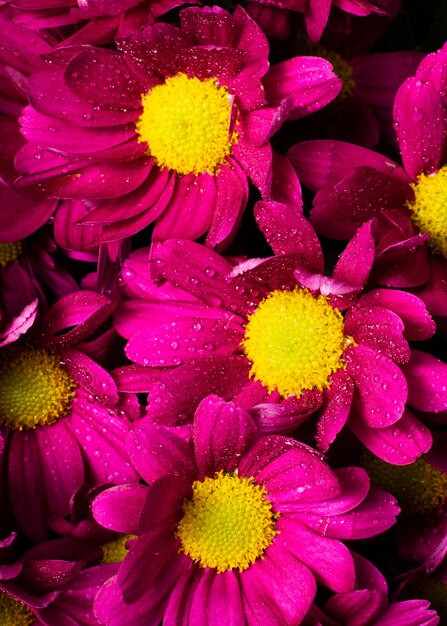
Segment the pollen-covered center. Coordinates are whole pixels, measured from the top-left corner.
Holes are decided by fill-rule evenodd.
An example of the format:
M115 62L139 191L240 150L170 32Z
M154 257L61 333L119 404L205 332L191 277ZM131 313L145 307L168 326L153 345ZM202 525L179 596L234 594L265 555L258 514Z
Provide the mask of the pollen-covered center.
M411 464L403 466L392 465L369 453L365 453L362 460L362 464L368 472L372 484L386 490L395 496L404 514L425 514L435 510L447 500L447 475L437 470L421 457Z
M447 164L436 173L428 175L422 174L418 177L418 182L411 184L414 192L414 201L407 201L407 206L412 214L412 220L422 233L427 233L430 235L429 244L433 251L441 254L447 258Z
M5 267L9 263L16 261L23 252L23 245L21 241L16 241L18 242L2 243L0 241L0 266Z
M236 134L231 132L232 103L226 86L219 86L214 78L201 79L180 73L166 80L164 84L158 85L142 97L143 112L136 124L139 140L148 144L150 154L154 157L161 168L167 167L181 174L215 172L231 152L232 145L236 142Z
M264 384L271 392L277 389L282 396L295 395L299 397L304 390L313 389L322 390L330 384L329 377L339 369L347 367L342 359L343 352L352 340L344 335L343 317L339 310L333 308L325 296L314 296L306 289L297 288L293 291L273 291L260 304L253 314L249 316L244 338L242 344L246 355L252 363L250 375Z
M14 347L3 349L0 367L0 425L20 430L25 429L33 429L37 427L52 424L69 412L74 395L75 384L67 372L63 369L57 356L51 354L44 350L29 348L21 349Z
M119 563L123 561L127 554L129 549L127 545L129 541L136 538L136 535L126 534L117 539L113 540L102 545L101 548L103 552L103 556L101 560L101 564L106 564Z
M266 497L266 490L249 479L220 471L213 478L207 477L202 481L194 481L192 499L184 502L184 516L178 525L176 534L181 540L181 551L190 556L193 561L198 561L202 567L209 567L221 572L234 569L242 571L248 568L259 558L263 558L264 552L271 545L276 533L276 520L279 515L273 512L271 503Z
M13 598L6 593L0 590L0 622L1 626L29 626L36 622L36 618L30 610L21 602Z

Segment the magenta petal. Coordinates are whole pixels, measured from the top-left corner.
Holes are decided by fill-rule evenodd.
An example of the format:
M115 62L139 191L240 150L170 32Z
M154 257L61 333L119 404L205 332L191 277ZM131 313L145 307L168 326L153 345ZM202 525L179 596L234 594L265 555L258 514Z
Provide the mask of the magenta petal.
M405 168L414 179L422 173L430 174L435 172L443 165L447 148L447 107L440 94L428 83L422 82L416 78L409 78L400 87L396 96L394 107L395 126L402 154L402 158Z
M200 401L206 396L212 394L218 395L225 400L231 400L241 392L248 383L250 366L248 360L241 355L229 355L205 357L187 363L160 377L160 382L152 386L148 396L147 413L154 421L167 424L180 424L186 421L192 421L193 415Z
M387 462L396 465L406 465L412 463L431 448L432 442L432 436L430 430L425 426L407 410L399 420L386 428L370 428L361 420L353 417L349 423L349 427L366 448L378 457Z
M65 79L68 86L72 91L88 101L114 108L124 107L137 108L141 106L141 95L145 90L141 82L133 75L125 61L123 55L108 50L97 48L91 48L83 51L74 57L65 70ZM107 81L103 77L103 72L107 72Z
M353 338L356 343L370 348L393 360L398 363L405 363L409 361L410 357L410 349L408 343L403 337L404 325L400 317L391 311L379 306L358 306L354 309L351 309L345 318L345 323L344 332Z
M268 436L260 438L241 460L239 466L239 475L247 477L253 477L257 483L265 486L270 498L275 505L285 509L291 504L316 501L336 497L340 492L340 485L333 471L325 464L320 456L312 449L291 439L277 436Z
M386 595L375 590L368 589L357 589L351 592L336 594L330 598L324 607L324 612L332 617L337 622L332 622L338 624L350 623L350 626L363 626L366 624L374 624L381 626L382 622L379 616L387 601Z
M436 413L447 409L447 364L446 364L428 353L417 350L411 350L411 360L402 368L408 381L408 404L417 409L423 411Z
M322 513L317 515L312 513L300 516L302 522L313 529L327 537L337 538L342 540L363 539L375 536L387 530L396 523L396 517L400 512L395 499L386 492L372 487L366 498L360 503L345 513L328 517L322 517ZM348 468L354 470L360 468Z
M404 336L409 340L424 340L430 338L434 333L436 329L436 324L425 308L424 302L412 294L399 290L381 289L368 292L359 299L358 304L364 306L375 306L384 307L392 311L399 316L404 324Z
M301 255L309 267L316 272L323 272L324 267L321 246L314 229L302 214L302 205L300 204L296 209L289 205L270 201L272 202L257 202L254 209L256 220L260 228L263 232L269 244L276 255L297 253Z
M407 398L407 383L404 375L399 367L386 357L364 346L358 346L347 349L344 354L344 359L348 363L347 372L353 378L358 394L356 398L356 409L364 422L373 428L382 428L395 423L402 416Z
M207 246L214 247L220 244L220 247L226 246L234 236L241 219L247 203L248 193L248 184L246 176L238 164L233 160L229 166L223 165L216 175L215 180L217 192L214 210L206 242Z
M128 436L128 452L134 466L147 483L151 483L166 474L193 478L196 470L194 465L192 449L188 442L176 432L175 428L153 424L137 424Z
M138 484L131 484L127 485L120 485L106 490L99 494L94 500L91 506L93 515L97 522L106 528L123 533L137 534L139 527L139 519L148 490L146 486Z
M318 422L317 428L316 439L318 446L323 452L327 452L330 446L347 421L351 407L354 389L354 385L351 377L345 371L341 370L331 377L331 384L324 394L324 402Z
M34 299L29 305L25 306L18 316L13 319L0 333L0 347L7 345L15 341L31 327L36 319L38 307L38 299Z
M277 521L280 532L276 540L280 543L313 572L317 580L334 591L350 591L354 588L355 576L353 559L347 547L339 541L320 535L302 525L299 521L284 517Z
M185 498L191 499L192 495L191 479L187 479L183 477L172 474L165 474L154 482L148 490L138 522L138 534L143 535L147 533L151 533L160 529L173 527L178 521Z
M244 334L240 319L234 315L233 319L208 319L201 317L179 319L138 332L131 338L126 347L126 355L135 362L150 366L166 366L179 365L203 356L228 354L237 349L241 342Z
M0 241L5 242L18 241L30 235L43 225L55 211L57 204L56 200L48 199L40 200L39 198L24 194L5 186L0 183ZM14 206L13 212L9 209Z
M177 237L188 239L195 239L201 236L208 230L216 200L216 190L214 177L210 174L201 174L197 176L190 174L177 178L172 197L164 213L158 218L153 235L154 240L164 240Z
M208 568L198 572L199 582L195 590L191 593L191 604L189 626L203 626L204 616L208 616L209 622L216 626L245 626L246 622L242 599L242 595L238 575L231 570L220 573Z
M256 429L254 422L246 411L237 407L232 403L227 403L216 396L208 396L199 405L194 416L193 433L196 461L200 472L204 475L210 475L220 470L231 471L238 465L239 460L253 439Z
M332 3L332 0L309 0L305 13L305 23L307 32L309 37L312 42L318 42L322 35L328 19Z
M291 110L289 117L295 119L302 117L318 110L333 100L338 94L341 88L341 81L333 71L333 67L327 60L320 57L306 57L300 56L272 65L263 81L269 103L278 106L282 101L286 101Z
M333 279L345 282L359 288L364 286L368 278L374 259L375 246L372 232L373 221L369 221L360 228L348 244L339 259L333 272Z
M82 483L84 476L83 462L77 442L63 420L50 426L26 432L15 431L12 435L9 454L9 480L12 505L19 524L27 535L37 542L45 539L48 531L47 520L51 515L63 517L68 513L70 500Z
M265 626L271 626L299 624L308 610L314 598L316 591L316 584L313 576L307 567L300 562L284 543L282 533L275 538L271 547L267 549L265 556L262 560L258 559L251 567L240 574L245 609L249 624L257 624Z
M298 143L290 149L288 155L296 171L301 182L313 191L317 191L327 186L335 186L352 169L360 167L373 169L383 173L395 176L397 180L408 183L412 182L405 171L395 163L376 152L365 148L341 141L323 140L311 140Z

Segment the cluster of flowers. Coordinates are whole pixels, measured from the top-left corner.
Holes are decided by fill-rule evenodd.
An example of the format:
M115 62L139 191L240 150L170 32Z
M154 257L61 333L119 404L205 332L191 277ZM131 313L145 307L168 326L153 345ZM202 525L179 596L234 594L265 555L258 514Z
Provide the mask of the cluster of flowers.
M442 352L447 323L447 46L436 51L369 52L401 12L400 0L253 0L224 7L170 0L3 0L0 4L0 588L1 626L299 626L434 626L447 618L447 371Z

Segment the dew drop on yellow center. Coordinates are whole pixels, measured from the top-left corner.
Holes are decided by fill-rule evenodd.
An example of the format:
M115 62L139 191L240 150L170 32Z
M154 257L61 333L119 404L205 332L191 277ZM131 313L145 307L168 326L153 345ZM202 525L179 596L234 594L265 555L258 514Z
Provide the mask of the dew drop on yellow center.
M1 626L29 626L37 621L36 617L33 614L23 603L13 598L3 591L0 591L0 622Z
M277 390L283 396L295 395L300 396L303 391L314 389L322 390L330 385L330 376L339 369L347 367L341 357L347 346L353 343L349 337L345 337L344 332L343 316L339 310L333 308L326 297L313 295L306 289L297 288L293 291L274 290L259 305L253 314L249 316L242 345L246 355L252 363L250 374L254 379L262 382L271 392Z
M200 566L213 568L220 572L231 570L243 571L248 568L259 558L263 558L265 550L271 545L277 533L276 521L280 515L273 512L271 502L267 499L265 488L255 484L251 478L244 478L221 471L203 480L193 482L193 499L185 501L183 509L184 515L177 527L176 535L181 541L181 551L190 556L193 561L199 562Z
M0 426L6 426L17 430L30 429L55 423L58 419L66 415L70 410L74 395L75 383L61 365L58 357L44 350L27 347L19 348L13 346L3 350L0 365Z
M23 245L21 241L16 241L18 242L2 243L0 241L0 266L4 267L8 264L12 262L16 261L23 252Z
M429 244L433 251L442 255L447 258L447 164L437 172L429 175L421 174L418 178L417 183L412 183L411 186L414 192L414 200L407 202L407 206L411 213L412 220L422 233L427 233L430 235Z
M237 137L236 133L231 131L232 105L227 87L218 85L215 78L200 79L179 73L142 96L143 111L136 124L139 141L148 143L150 155L154 157L159 167L173 170L180 174L198 174L207 172L214 174L230 154Z

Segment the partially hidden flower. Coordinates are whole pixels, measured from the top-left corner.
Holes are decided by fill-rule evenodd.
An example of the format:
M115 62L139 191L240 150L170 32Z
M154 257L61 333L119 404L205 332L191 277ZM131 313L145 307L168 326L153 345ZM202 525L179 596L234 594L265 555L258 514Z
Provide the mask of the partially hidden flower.
M30 333L22 336L18 341L2 348L0 371L0 426L5 442L4 461L7 473L8 493L17 523L27 536L38 541L46 538L49 530L48 518L68 515L70 500L86 478L95 484L108 482L119 483L136 481L136 475L130 464L124 445L130 423L130 418L138 414L137 405L132 399L119 397L114 378L83 350L80 341L86 339L110 314L111 302L97 293L80 291L62 298L50 309L34 335ZM63 335L67 327L73 327Z
M138 618L145 625L191 623L198 617L206 615L211 624L217 620L251 624L267 623L298 624L309 610L319 582L337 592L354 589L355 571L353 558L342 540L373 536L392 525L397 509L392 498L380 490L370 490L366 471L354 467L332 470L312 448L288 438L277 436L257 438L255 425L247 412L212 395L201 403L195 415L191 441L180 429L147 423L137 425L129 437L129 454L140 475L151 485L144 497L127 498L128 507L120 507L116 493L120 487L104 491L93 502L94 517L107 528L121 528L138 535L118 571L100 590L95 601L95 615L101 624L120 626Z
M305 116L330 102L340 90L340 82L328 60L310 57L297 57L269 66L267 37L239 5L233 15L218 7L187 8L180 11L180 28L161 23L142 28L120 44L118 51L90 47L79 52L75 49L65 68L54 63L52 69L35 73L28 84L30 105L24 109L21 120L23 133L29 143L16 155L16 167L23 174L18 183L55 197L96 201L98 205L81 223L102 226L102 241L116 240L135 234L155 221L153 238L161 240L177 236L194 239L208 232L207 244L213 246L227 242L234 236L247 201L249 177L266 199L275 195L275 173L279 166L269 140L285 120Z
M147 415L159 423L174 424L189 422L199 401L209 393L217 393L257 413L259 427L265 432L291 430L314 413L319 418L317 442L325 452L346 423L371 452L391 463L409 464L431 445L431 434L411 412L409 406L424 411L440 412L446 407L445 364L422 351L410 349L408 341L431 337L436 328L419 298L398 290L365 290L374 255L373 223L365 224L345 248L330 278L323 274L323 259L317 238L306 219L286 204L259 203L256 208L257 219L276 255L268 259L251 259L237 265L195 243L175 240L153 245L151 253L152 272L161 288L159 297L151 277L141 275L141 266L126 263L122 278L147 286L147 297L124 302L115 312L115 327L127 340L126 355L153 373L148 376Z
M404 81L397 93L394 108L394 122L403 163L403 167L385 156L344 142L317 140L295 145L288 153L301 181L316 193L310 219L319 234L334 239L349 239L360 225L373 217L378 217L379 226L376 232L377 245L374 272L375 280L381 284L409 289L423 300L433 315L447 316L447 291L445 286L447 246L447 236L445 214L447 187L447 117L446 80L443 71L447 58L446 47L434 53L426 56L420 64L415 76Z

